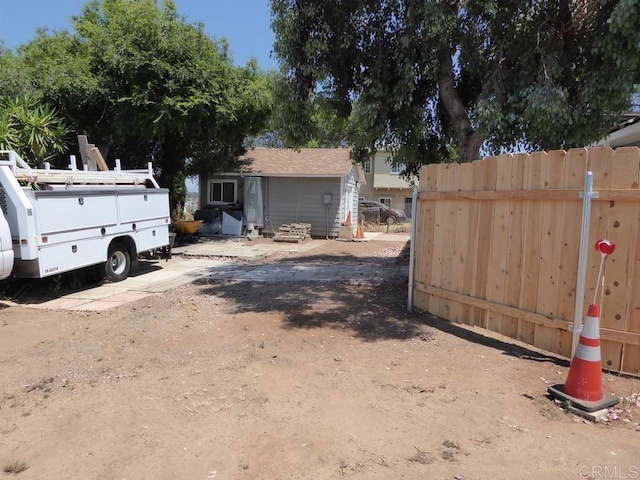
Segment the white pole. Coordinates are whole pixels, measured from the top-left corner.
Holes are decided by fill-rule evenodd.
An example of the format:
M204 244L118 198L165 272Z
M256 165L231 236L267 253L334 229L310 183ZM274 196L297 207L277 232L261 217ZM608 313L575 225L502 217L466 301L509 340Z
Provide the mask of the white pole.
M591 210L591 200L598 197L598 192L593 192L593 173L589 171L585 173L584 191L579 193L583 201L582 220L579 253L574 312L574 322L571 329L573 334L572 338L571 359L573 359L582 329L582 321L585 291L585 281L587 264L589 233Z
M417 205L418 193L418 188L414 184L413 188L412 199L411 221L410 244L409 274L408 279L408 301L407 308L409 312L413 312L413 300L414 278L414 263L416 244L417 221L418 213Z

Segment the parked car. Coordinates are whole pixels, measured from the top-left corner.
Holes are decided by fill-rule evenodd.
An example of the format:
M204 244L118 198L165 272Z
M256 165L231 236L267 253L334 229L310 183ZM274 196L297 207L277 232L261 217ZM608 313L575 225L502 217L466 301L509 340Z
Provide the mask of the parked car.
M404 211L390 208L381 202L365 200L359 202L359 210L361 218L367 223L384 223L392 224L406 222L408 217Z

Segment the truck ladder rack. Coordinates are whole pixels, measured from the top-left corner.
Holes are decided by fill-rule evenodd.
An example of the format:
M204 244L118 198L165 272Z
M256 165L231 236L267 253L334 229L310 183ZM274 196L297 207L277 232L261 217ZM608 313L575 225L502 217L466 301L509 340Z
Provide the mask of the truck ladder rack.
M8 160L0 160L0 166L8 166L18 181L33 183L55 184L68 186L75 185L90 186L111 185L121 185L160 188L153 176L151 162L146 170L120 170L120 161L116 159L116 169L106 171L93 171L77 169L75 156L71 156L70 169L52 169L47 162L44 168L39 169L31 168L16 152L0 150L0 155L6 157L8 153Z

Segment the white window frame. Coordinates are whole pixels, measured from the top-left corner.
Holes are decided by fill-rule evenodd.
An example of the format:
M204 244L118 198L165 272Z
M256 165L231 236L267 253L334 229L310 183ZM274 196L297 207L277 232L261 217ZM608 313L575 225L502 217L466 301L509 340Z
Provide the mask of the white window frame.
M207 203L210 205L227 205L237 203L238 189L237 180L221 179L212 179L208 181L207 194ZM221 184L221 194L224 194L224 184L233 184L233 202L225 201L221 198L218 200L213 199L213 191L212 186L215 184Z
M381 203L385 204L388 208L391 208L392 202L392 198L390 197L379 197L378 201Z
M371 170L372 164L371 158L363 162L363 168L364 174L371 174L372 172L372 168Z
M400 163L398 163L398 164L390 166L390 174L397 175L399 175L402 171L406 169L406 167L404 164Z

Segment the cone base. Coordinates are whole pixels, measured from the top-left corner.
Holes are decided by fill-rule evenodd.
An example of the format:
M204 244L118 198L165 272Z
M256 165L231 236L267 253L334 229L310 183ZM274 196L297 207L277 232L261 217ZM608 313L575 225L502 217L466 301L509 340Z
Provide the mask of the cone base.
M603 399L597 402L582 400L569 395L564 392L564 384L558 384L548 388L548 392L554 397L564 401L570 401L575 407L588 412L592 412L615 405L619 402L619 398L605 391Z

